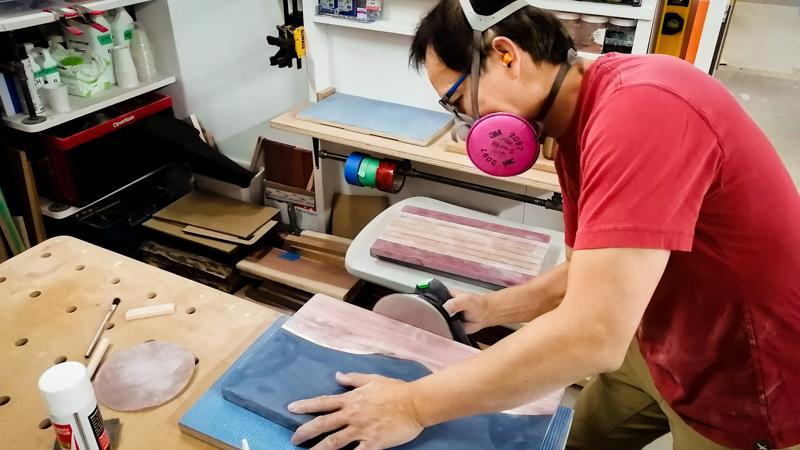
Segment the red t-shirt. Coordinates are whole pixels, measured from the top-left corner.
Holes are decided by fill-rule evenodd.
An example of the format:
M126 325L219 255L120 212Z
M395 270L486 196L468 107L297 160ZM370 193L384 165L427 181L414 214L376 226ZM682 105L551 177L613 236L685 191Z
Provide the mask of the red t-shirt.
M754 442L765 440L775 449L800 444L800 194L768 139L720 82L681 60L661 55L629 56L610 54L596 61L584 76L572 129L560 143L557 165L563 194L566 243L577 250L614 247L667 249L672 251L667 266L637 331L640 348L659 391L672 408L694 429L719 444L739 448L756 448Z

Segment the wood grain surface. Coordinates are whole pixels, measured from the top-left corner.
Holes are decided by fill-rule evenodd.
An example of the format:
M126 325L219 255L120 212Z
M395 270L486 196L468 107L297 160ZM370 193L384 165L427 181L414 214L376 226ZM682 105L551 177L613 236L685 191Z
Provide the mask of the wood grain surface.
M479 350L395 320L377 314L362 308L321 295L316 295L311 299L283 325L284 329L319 345L332 349L357 354L380 354L415 361L436 372L471 357L480 352ZM553 414L560 402L564 391L559 390L539 400L507 412L517 414L536 415Z
M213 447L180 432L177 424L180 417L221 375L232 363L279 315L274 311L75 239L63 236L51 239L0 265L0 354L3 364L0 374L0 429L4 431L2 449L52 449L55 435L52 428L40 429L39 425L46 426L47 414L37 389L38 377L57 361L74 360L87 363L82 355L115 296L123 300L111 322L115 325L103 333L111 342L108 356L151 339L173 341L191 350L198 359L196 371L187 389L175 399L160 407L137 413L118 413L100 406L104 419L120 418L123 427L120 446L114 450L167 449L209 449ZM175 314L127 322L124 318L125 310L166 302L174 303L177 310Z
M538 275L550 244L550 236L527 230L412 206L405 206L383 232L371 247L369 252L372 256L498 286L510 286L522 283Z
M275 281L311 293L322 293L341 300L346 299L351 292L360 284L360 280L342 268L309 259L277 248L273 248L266 251L261 251L246 258L237 264L237 268L243 272L260 279Z

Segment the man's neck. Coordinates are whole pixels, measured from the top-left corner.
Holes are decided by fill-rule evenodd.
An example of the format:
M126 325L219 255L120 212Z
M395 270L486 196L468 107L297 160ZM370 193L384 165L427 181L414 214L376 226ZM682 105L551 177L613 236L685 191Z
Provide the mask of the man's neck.
M583 79L585 73L593 62L581 59L570 69L565 78L553 104L550 111L544 121L544 131L547 136L558 139L564 136L572 122L574 116Z

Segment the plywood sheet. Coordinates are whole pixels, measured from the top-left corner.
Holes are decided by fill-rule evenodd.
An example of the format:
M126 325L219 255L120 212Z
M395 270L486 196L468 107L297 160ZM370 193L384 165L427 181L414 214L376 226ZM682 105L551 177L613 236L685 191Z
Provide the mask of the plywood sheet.
M238 269L252 276L263 279L275 281L311 293L322 293L341 300L347 298L349 293L359 284L359 279L342 268L309 259L274 247L264 252L259 252L244 259L237 264Z
M184 226L169 222L157 219L151 219L141 224L146 228L153 230L216 250L228 254L232 253L239 248L239 245L184 233L183 230Z
M200 192L192 192L159 211L155 213L154 217L164 220L230 234L247 240L260 228L279 212L278 209L244 202L212 194Z
M216 240L245 245L253 245L266 235L278 222L271 220L255 231L253 235L248 239L243 239L229 234L197 227L190 225L186 226L182 231L185 233L192 235L205 237Z
M301 119L363 133L392 139L418 145L427 146L451 127L453 120L449 114L361 97L337 93L317 103L312 104L298 113L297 117Z
M405 206L369 249L372 256L497 286L510 286L522 283L538 275L550 245L550 236L532 231L412 206Z

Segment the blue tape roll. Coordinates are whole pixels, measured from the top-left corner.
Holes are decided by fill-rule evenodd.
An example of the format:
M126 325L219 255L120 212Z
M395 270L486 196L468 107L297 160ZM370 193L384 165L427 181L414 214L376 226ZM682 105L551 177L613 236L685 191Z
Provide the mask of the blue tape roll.
M362 186L359 180L358 173L359 168L362 161L367 155L358 152L354 152L349 155L345 163L344 168L344 176L347 183L353 185L358 186Z

